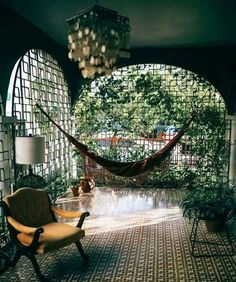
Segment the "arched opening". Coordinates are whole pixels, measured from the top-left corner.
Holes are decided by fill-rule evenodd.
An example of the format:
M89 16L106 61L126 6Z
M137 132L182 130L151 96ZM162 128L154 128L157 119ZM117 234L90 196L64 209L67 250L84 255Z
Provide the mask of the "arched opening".
M71 153L70 146L66 138L54 130L53 126L40 114L35 106L35 103L40 103L44 109L48 111L61 126L70 132L72 127L70 108L71 106L67 83L64 78L63 73L57 62L52 56L41 50L29 50L23 57L19 59L12 73L8 93L7 103L6 107L8 115L17 116L17 122L15 132L17 136L28 136L29 134L36 135L45 136L46 144L46 159L45 163L33 166L34 171L45 178L47 183L47 188L54 198L59 194L63 192L67 189L67 183L71 170ZM16 179L27 173L27 168L16 164L15 169Z
M225 121L226 109L224 101L219 93L209 82L190 71L173 66L157 64L142 64L121 68L108 77L100 78L83 87L75 107L76 125L77 138L88 145L92 150L105 157L121 161L131 161L145 158L163 147L178 131L194 110L198 113L191 127L174 149L170 157L164 164L161 170L156 170L144 177L143 176L130 179L112 176L99 166L85 158L83 160L84 164L83 168L79 167L81 174L86 173L95 177L96 184L107 185L154 185L160 187L179 187L185 181L184 177L189 177L189 173L194 173L199 163L210 166L213 159L222 154L226 159L226 144L221 144L225 134ZM78 163L82 163L79 158Z

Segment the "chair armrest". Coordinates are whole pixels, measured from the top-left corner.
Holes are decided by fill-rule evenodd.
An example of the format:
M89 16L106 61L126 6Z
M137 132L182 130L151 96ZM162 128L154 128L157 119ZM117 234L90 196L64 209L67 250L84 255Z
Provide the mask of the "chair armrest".
M53 211L56 215L61 216L65 218L73 219L74 218L78 218L82 216L83 212L77 211L68 211L52 205L51 207Z
M44 232L44 229L41 227L36 228L34 227L29 227L24 225L20 223L16 220L10 216L7 216L7 220L10 225L16 230L21 233L29 234L33 235L33 239L29 247L34 253L37 250L40 234Z
M81 215L79 220L76 226L77 227L81 228L85 219L85 217L89 216L91 214L88 212L83 212L82 215Z
M22 233L30 234L35 233L35 232L38 228L33 227L29 227L24 225L20 223L12 217L11 216L7 216L7 220L8 222L13 228Z

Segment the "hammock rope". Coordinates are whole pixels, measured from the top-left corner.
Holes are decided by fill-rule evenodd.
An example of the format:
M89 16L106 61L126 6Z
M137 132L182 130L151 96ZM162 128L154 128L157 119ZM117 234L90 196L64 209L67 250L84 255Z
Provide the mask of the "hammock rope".
M194 112L191 117L179 132L161 149L149 157L145 159L131 162L123 162L112 160L107 159L98 155L91 151L90 151L88 147L77 140L76 138L69 134L63 129L44 111L40 105L36 104L36 105L45 116L66 136L70 143L74 145L79 152L85 155L90 158L103 167L111 173L117 175L117 176L130 177L142 174L148 170L152 169L161 165L162 163L170 153L175 146L184 134L186 129L188 128L192 121L196 113Z

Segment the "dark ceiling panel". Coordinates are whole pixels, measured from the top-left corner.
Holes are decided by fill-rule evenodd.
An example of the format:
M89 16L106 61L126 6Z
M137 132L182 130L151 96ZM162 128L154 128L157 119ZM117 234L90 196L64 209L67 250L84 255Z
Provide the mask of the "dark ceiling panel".
M147 0L143 1L133 0L111 0L98 1L98 4L107 8L116 10L122 15L130 17L131 29L131 47L145 47L149 46L162 47L197 46L220 46L236 44L236 0ZM36 0L6 0L5 3L57 41L65 46L67 45L67 35L68 27L65 20L75 15L77 12L94 5L96 1L82 0Z

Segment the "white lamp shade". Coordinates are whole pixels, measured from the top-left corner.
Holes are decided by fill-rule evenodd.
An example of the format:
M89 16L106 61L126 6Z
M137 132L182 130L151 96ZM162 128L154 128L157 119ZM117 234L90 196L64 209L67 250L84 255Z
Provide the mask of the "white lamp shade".
M40 136L29 136L25 137L16 137L15 142L16 163L21 164L34 164L43 163L45 160L45 138Z

